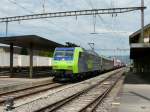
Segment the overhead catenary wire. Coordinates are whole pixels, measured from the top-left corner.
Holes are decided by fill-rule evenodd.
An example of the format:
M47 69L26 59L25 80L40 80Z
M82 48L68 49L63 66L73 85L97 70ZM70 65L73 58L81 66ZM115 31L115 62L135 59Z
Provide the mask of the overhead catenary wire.
M73 11L57 12L52 13L38 14L28 15L22 16L8 17L4 18L0 18L0 22L4 22L7 21L11 22L16 21L26 20L35 19L48 18L61 17L72 16L76 16L76 12L78 12L77 15L92 15L93 13L98 14L106 14L119 13L123 13L137 10L141 10L141 8L145 9L147 7L127 7L123 8L117 8L101 9L85 10Z
M108 48L104 49L100 48L102 49L97 49L95 50L107 51L130 51L130 49L128 48L122 48L110 49L106 49Z
M68 33L72 34L72 36L76 38L75 36L81 36L79 35L75 32L72 32L65 27L61 27L63 26L59 27L64 29L64 31L70 32ZM45 3L46 5L46 2L50 4L51 4L50 0L46 0ZM77 22L78 17L77 14L75 17L75 18ZM61 6L61 9L63 9L65 8ZM57 2L57 4L58 4L58 3ZM79 5L80 5L80 4L79 3ZM78 8L78 10L79 10L79 9ZM81 28L81 27L80 26L80 28Z
M43 13L45 13L45 2L47 1L43 0L43 4L42 5L43 9Z
M93 25L94 29L93 30L93 34L97 33L96 32L96 14L93 13ZM94 7L90 0L89 1L89 3L87 0L87 4L88 2L89 4L92 8L93 10L94 8Z
M125 13L134 11L139 10L143 9L141 8L145 9L147 7L125 7L123 8L117 8L101 9L95 9L81 10L65 11L55 12L47 13L43 13L33 14L20 16L6 17L0 18L0 22L6 22L6 21L10 22L17 21L30 20L37 19L52 18L64 17L79 16L84 16L93 15L93 13L97 15L98 14L106 14L121 13Z
M87 0L89 1L85 0L86 3L93 9L94 9L94 5L92 4L91 0ZM98 14L98 17L103 24L105 25L106 23L104 19L102 18L100 14Z
M117 13L116 14L112 14L112 23L111 23L111 29L112 31L116 29L116 31L117 31L118 28L117 27L119 25L119 19L117 20L117 17L118 16ZM117 4L116 3L118 2L116 0L111 0L111 6L112 8L117 7ZM113 33L114 36L117 36L118 35L118 33L123 33L126 34L126 32L115 32ZM121 38L118 39L118 40L120 43L124 44L123 41L121 41ZM122 37L126 35L122 35ZM128 34L127 34L128 35ZM128 36L127 36L128 37Z
M99 49L94 49L97 51L101 52L101 54L104 54L109 52L113 53L114 56L117 56L118 54L118 57L121 52L123 53L127 53L131 50L128 48L113 48L115 49L111 48L110 49L108 48L101 48Z
M94 33L92 34L96 34L96 16L97 15L93 14L93 21L94 29ZM94 9L94 6L90 0L86 1L88 0L85 0L86 3L93 9ZM98 14L98 16L103 23L104 23L104 21L102 17Z
M114 31L113 23L113 21L111 26L106 23L100 15L98 15L98 17L102 22L106 28L107 30L109 27L110 30L111 31L106 33L112 33L110 34L116 36L114 37L118 36L118 34L128 34L128 32L124 31L118 32ZM89 2L86 0L85 0L88 5L90 6L94 9L93 5L91 1L92 0L89 0ZM111 4L113 5L110 5L110 8L115 7L114 3L115 4L114 2L116 1L112 0ZM91 33L94 34L100 34L98 33ZM116 14L115 18L117 16ZM123 36L125 35L121 35ZM107 27L108 27L108 28L107 29ZM105 33L104 32L104 34L105 34Z
M34 13L34 12L21 5L16 2L18 1L11 0L7 0L13 4L15 4L17 6L30 13Z
M8 0L9 2L19 7L30 14L34 14L35 12L32 11L25 7L21 5L15 0ZM65 31L66 31L72 35L72 36L76 38L75 35L78 35L76 34L61 26L60 25L59 28L64 30ZM7 30L6 31L6 35L7 37L8 30L8 26L6 26ZM51 22L51 23L49 24L52 24L56 26L59 26L57 25L55 24ZM49 20L44 19L44 21L50 22ZM45 0L44 0L44 4L45 4ZM8 25L7 22L6 25ZM45 6L43 7L45 8ZM42 3L42 5L43 5L43 4ZM46 9L44 9L44 10L45 10ZM20 21L19 22L20 24ZM48 30L48 29L47 28L47 30Z
M21 5L16 0L8 0L10 3L14 4L27 12L29 12L29 13L34 14L34 12L28 9L29 9ZM67 31L67 33L68 33L73 36L70 37L77 39L76 36L79 37L79 35L76 34L76 33L72 32L67 29L68 28L62 27L62 26L56 27L60 29L63 29L66 32ZM6 23L6 37L8 33L8 24ZM50 24L53 24L54 26L59 26L55 24L52 22ZM46 19L44 19L44 21L50 22L49 20ZM48 30L48 32L52 29L46 28L46 30ZM20 21L19 21L20 24ZM36 28L36 27L35 27ZM48 29L49 29L49 30Z
M113 52L119 51L117 52L121 51L125 51L123 52L127 51L127 52L131 49L122 49L119 48L115 49L95 49L97 50L110 52L111 51L115 51ZM107 27L108 27L113 31L111 26L110 28L108 25L108 24L106 24L106 23L100 15L98 15L98 16L102 23L106 26L107 25ZM87 0L89 1L85 0L86 3L93 9L94 9L94 5L92 4L91 0ZM93 20L94 18L93 22L94 26L94 33L91 34L98 34L96 33L95 32L95 28L96 16L95 19L93 14ZM110 8L114 8L115 7L114 3L115 4L113 0L111 0L111 3ZM114 32L115 34L118 32ZM117 16L116 14L115 18ZM113 18L113 13L112 16Z
M112 30L111 26L109 26L101 16L102 15L98 14L98 17L101 22L102 22L106 29L109 29L106 27L108 27ZM93 4L92 4L91 0L87 0L89 1L85 0L86 3L93 9L95 9ZM94 33L91 34L99 34L95 32L95 23L94 26ZM110 8L112 8L111 6ZM96 20L96 19L95 18L95 20Z
M129 33L125 31L118 32L114 31L115 27L114 29L114 22L112 18L112 24L111 22L112 25L111 26L108 24L106 22L98 13L98 17L101 21L105 27L106 29L110 29L110 33L115 36L119 34L118 33L122 34L120 33L125 34ZM111 0L111 2L109 6L109 8L113 8L118 6L116 6L117 1L115 0ZM90 6L94 9L93 7L95 6L93 5L91 0L89 0L89 3L87 0L87 4L88 2ZM115 20L116 20L117 14L114 16L113 15L114 19ZM97 34L99 33L94 33ZM118 20L117 22L119 22Z
M118 35L118 33L124 33L124 34L129 33L125 31L122 31L122 32L115 32L115 31L113 31L114 30L113 27L112 27L113 25L111 26L104 20L100 14L97 14L97 16L104 26L105 26L106 29L108 29L109 27L110 31L112 34L117 34L115 36ZM116 4L115 0L111 0L111 3L109 4L106 1L104 1L109 8L113 8L116 7L115 3ZM95 9L94 5L93 4L91 0L84 0L88 6L90 6L92 9ZM94 32L95 32L95 18L93 14L93 24L94 24ZM98 34L98 33L92 33L92 34ZM114 16L115 17L117 16L117 14ZM113 24L113 22L112 23ZM112 32L113 31L113 32Z

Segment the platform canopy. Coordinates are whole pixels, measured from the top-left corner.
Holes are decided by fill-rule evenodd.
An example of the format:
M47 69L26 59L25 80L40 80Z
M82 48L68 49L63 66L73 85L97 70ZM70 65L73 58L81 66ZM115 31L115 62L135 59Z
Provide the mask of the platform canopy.
M33 35L24 35L22 36L16 36L4 37L0 37L0 43L10 45L10 72L12 76L13 74L13 58L14 50L14 46L21 47L29 48L30 52L30 56L29 58L30 62L29 73L30 71L29 75L31 79L32 78L33 72L33 50L47 50L45 51L53 50L57 47L64 47L64 45L60 44L57 43L47 39L43 38L39 36Z
M130 58L133 59L144 59L144 57L149 57L150 55L150 24L149 24L145 26L144 27L144 42L143 39L141 36L141 29L140 29L129 36L130 38L129 37L130 42L129 40L130 46Z
M50 40L43 38L39 36L33 35L25 35L21 36L16 36L4 37L0 37L0 43L9 45L13 44L15 46L29 48L32 46L33 49L36 50L48 50L55 49L57 47L62 47L65 45L60 44Z
M150 55L150 47L145 47L147 48L131 48L130 53L130 58L133 59L139 59L139 58L143 59L145 57L149 57Z
M129 37L132 38L134 38L141 33L141 29L138 30L130 35ZM148 25L144 26L144 30L148 29L149 27L150 29L150 24L146 24Z

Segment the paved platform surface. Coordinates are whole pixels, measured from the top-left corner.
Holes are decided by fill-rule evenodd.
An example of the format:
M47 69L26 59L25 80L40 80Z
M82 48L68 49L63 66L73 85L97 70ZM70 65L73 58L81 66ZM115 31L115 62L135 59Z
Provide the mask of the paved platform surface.
M136 84L125 84L123 88L123 93L122 91L120 98L121 96L120 101L119 112L150 112L150 85L142 84L136 85L138 84L134 85Z
M14 90L16 90L29 87L33 85L38 85L50 82L51 81L52 83L52 77L49 77L45 78L38 78L34 79L20 78L0 78L0 93L8 92Z
M127 74L126 72L126 77L124 83L122 91L119 96L119 98L116 104L118 104L118 112L150 112L150 82L144 78L140 76L144 75L145 74L141 74L128 72Z

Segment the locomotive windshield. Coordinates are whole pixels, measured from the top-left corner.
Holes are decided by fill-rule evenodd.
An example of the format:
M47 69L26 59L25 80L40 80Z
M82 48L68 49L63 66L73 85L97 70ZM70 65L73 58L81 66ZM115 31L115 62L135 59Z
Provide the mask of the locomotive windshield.
M57 50L55 51L54 60L73 60L73 55L74 51L72 50L65 50L59 51L61 50Z

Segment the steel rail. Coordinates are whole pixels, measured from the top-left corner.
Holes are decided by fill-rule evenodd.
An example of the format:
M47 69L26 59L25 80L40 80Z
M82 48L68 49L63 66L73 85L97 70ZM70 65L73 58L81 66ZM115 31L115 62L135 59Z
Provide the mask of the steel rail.
M67 98L65 98L53 104L47 106L43 108L39 109L33 112L54 112L61 107L75 99L83 94L87 92L91 89L92 89L102 83L115 75L121 71L117 71L119 72L114 73L108 77L104 79L98 83L88 88L77 93L72 95Z
M50 84L45 84L37 86L29 87L30 88L21 89L14 91L1 94L0 95L0 105L5 102L6 99L4 98L8 98L10 95L12 97L13 95L13 99L18 100L16 99L21 99L21 98L29 96L34 94L38 94L37 93L46 91L50 89L52 89L63 86L62 84L54 83L48 83Z
M116 79L115 82L113 83L113 85L110 86L110 87L104 91L104 93L100 94L96 99L93 100L90 104L87 105L78 112L86 112L88 110L88 112L95 112L96 109L100 103L102 103L102 101L107 97L107 95L109 94L112 89L114 88L115 85L116 85L119 79L122 77L122 75L120 76ZM91 108L92 105L93 107ZM93 105L94 105L94 106Z

